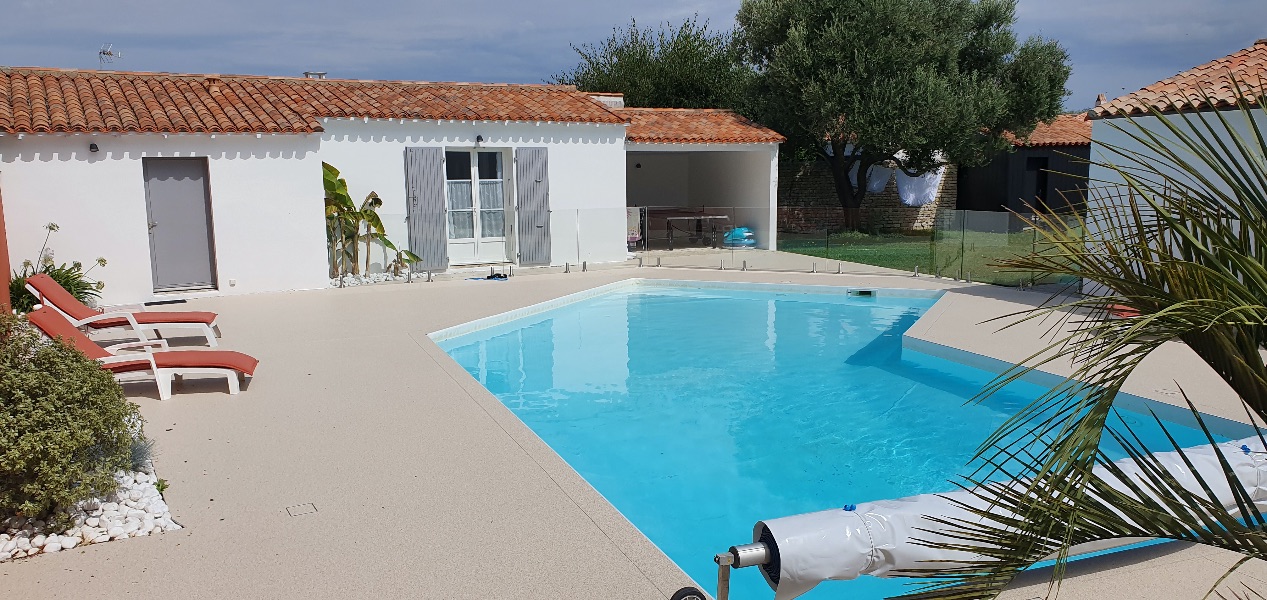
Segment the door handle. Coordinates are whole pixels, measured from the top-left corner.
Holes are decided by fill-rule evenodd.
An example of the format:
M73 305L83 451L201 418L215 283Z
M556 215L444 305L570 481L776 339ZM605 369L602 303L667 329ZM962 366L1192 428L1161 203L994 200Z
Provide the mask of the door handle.
M148 229L151 230L155 228L158 224L156 222L150 221L148 224Z

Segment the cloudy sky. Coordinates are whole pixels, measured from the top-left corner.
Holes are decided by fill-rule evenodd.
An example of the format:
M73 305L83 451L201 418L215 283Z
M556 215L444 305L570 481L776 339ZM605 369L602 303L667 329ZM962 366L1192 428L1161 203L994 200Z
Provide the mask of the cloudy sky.
M306 70L326 70L334 77L406 79L446 81L539 82L577 62L569 43L596 42L633 17L640 23L679 22L695 13L717 27L730 28L740 0L642 0L631 4L590 0L477 0L436 2L429 0L293 1L263 0L5 0L5 31L0 38L0 65L97 68L97 50L106 42L124 55L112 68L131 70L239 74L296 75ZM1070 52L1074 69L1066 108L1089 108L1099 92L1112 98L1267 38L1267 0L1019 0L1017 31L1023 36L1035 34L1059 40Z

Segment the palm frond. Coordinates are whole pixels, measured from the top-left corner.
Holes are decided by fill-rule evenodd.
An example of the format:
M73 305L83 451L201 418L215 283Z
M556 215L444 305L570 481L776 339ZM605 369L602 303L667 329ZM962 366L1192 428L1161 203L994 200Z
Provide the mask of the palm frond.
M1256 558L1267 557L1267 521L1221 457L1222 481L1204 480L1171 437L1180 462L1164 466L1134 432L1107 427L1117 393L1144 359L1166 343L1183 342L1240 396L1248 414L1261 420L1267 413L1267 373L1262 354L1267 338L1267 143L1260 125L1267 120L1262 102L1241 101L1239 110L1192 112L1175 105L1173 113L1152 112L1147 123L1131 117L1104 122L1122 143L1096 141L1105 157L1093 164L1110 176L1091 181L1086 213L1070 217L1038 213L1024 218L1041 240L1032 254L1003 261L997 266L1045 277L1077 277L1085 281L1082 292L1056 297L1032 310L1008 316L1011 326L1043 319L1054 320L1047 347L1013 367L980 392L983 398L1043 367L1069 362L1073 375L1007 421L978 450L975 469L963 484L981 505L968 507L975 520L942 521L954 534L930 546L975 553L980 559L932 566L917 575L935 582L907 598L992 598L1020 572L1040 560L1055 559L1053 589L1057 588L1072 546L1093 541L1129 537L1168 538L1212 545ZM1101 448L1108 440L1127 450L1129 468L1108 460Z

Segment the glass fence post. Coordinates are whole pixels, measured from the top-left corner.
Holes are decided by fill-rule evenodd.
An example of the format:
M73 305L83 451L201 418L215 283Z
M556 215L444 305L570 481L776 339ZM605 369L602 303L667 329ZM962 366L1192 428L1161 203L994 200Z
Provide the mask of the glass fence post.
M937 216L935 214L933 222L933 225L930 237L930 258L932 273L933 271L939 279L941 270L937 260L936 244L939 225Z
M1031 255L1037 254L1037 227L1032 227L1032 234ZM1031 290L1032 290L1036 283L1037 276L1036 272L1031 271L1029 286ZM1038 218L1033 220L1037 222Z
M966 249L966 226L968 211L961 211L961 224L960 251L958 263L959 265L959 274L958 279L962 280L964 277L964 272L963 268L964 264Z

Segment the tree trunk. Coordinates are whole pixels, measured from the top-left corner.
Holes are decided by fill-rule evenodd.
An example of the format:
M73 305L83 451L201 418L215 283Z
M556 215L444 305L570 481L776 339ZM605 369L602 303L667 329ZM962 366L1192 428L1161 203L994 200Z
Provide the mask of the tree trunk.
M867 175L870 165L864 164L861 159L846 157L842 156L844 149L843 144L833 143L833 155L827 157L828 162L833 179L835 192L844 212L844 227L849 230L859 230L862 224L860 207L866 192L867 184ZM859 167L859 172L856 184L850 181L849 172L856 163Z

